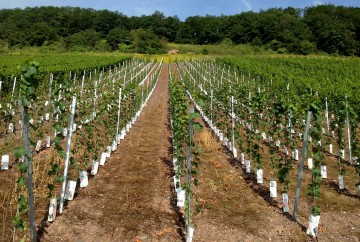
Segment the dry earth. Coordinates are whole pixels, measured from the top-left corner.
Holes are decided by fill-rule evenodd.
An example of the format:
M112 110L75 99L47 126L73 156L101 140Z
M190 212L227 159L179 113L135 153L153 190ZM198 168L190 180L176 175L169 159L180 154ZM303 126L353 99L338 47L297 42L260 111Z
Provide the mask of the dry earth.
M171 146L168 111L168 86L169 66L164 65L155 91L137 122L115 152L95 177L91 179L88 187L79 189L74 201L69 202L63 214L52 224L44 223L40 235L40 241L180 241L184 241L183 215L175 206L175 194L172 185L173 168L172 167ZM209 128L205 127L202 133L196 133L195 139L202 147L200 173L199 178L200 184L195 193L199 200L201 213L194 215L193 220L196 225L193 241L311 241L313 240L305 234L306 218L300 217L299 222L293 222L290 217L283 214L279 206L268 201L249 177L245 175L237 162L232 160L230 156L216 140ZM321 226L319 241L359 241L360 208L350 213L330 211L322 214L320 222ZM353 202L359 202L357 197ZM174 66L170 67L175 72Z

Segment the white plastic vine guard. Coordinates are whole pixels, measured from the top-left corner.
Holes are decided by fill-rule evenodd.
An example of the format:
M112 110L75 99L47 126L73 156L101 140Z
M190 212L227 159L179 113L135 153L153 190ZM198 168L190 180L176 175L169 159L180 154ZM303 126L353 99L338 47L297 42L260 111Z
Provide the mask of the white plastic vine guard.
M241 164L244 165L245 163L245 155L246 154L242 153L240 155Z
M1 170L8 170L9 168L9 155L2 155L1 164Z
M189 226L188 228L186 242L192 242L194 231L195 229L193 227Z
M66 137L68 133L68 132L67 128L63 128L62 133L63 136Z
M123 140L125 138L126 134L126 130L124 129L121 130L120 139Z
M338 176L339 189L342 190L344 189L344 183L343 176L341 175Z
M94 160L92 164L91 176L92 174L93 176L97 174L99 165L99 162Z
M56 218L57 204L57 199L55 198L51 198L50 201L48 213L48 222L54 222Z
M318 233L318 227L320 219L320 215L314 216L316 215L311 214L309 218L309 220L308 227L306 233L311 236L314 237L316 237Z
M80 171L79 174L80 183L80 187L84 187L88 186L89 182L88 181L88 176L87 171Z
M75 192L77 182L75 181L68 181L65 193L65 199L68 200L73 200Z
M342 159L345 159L345 150L343 149L340 150L340 155Z
M45 115L45 120L48 121L49 121L50 117L50 115L51 114L47 113Z
M286 193L282 193L283 210L284 213L288 213L289 212L288 199L288 194Z
M238 157L237 149L234 147L233 150L233 157L236 158Z
M273 198L277 197L277 182L275 181L270 181L270 197Z
M251 172L250 168L251 170L250 160L245 160L246 172L247 173L249 174Z
M119 145L121 140L121 134L118 134L116 137L116 144Z
M294 156L295 156L294 158L297 162L299 159L299 151L300 150L296 149L294 151Z
M126 125L125 131L127 134L130 130L130 128L131 128L129 123L127 124Z
M177 206L180 207L184 207L185 201L185 190L181 189L183 188L179 188L176 190L177 194Z
M285 153L288 157L289 153L288 148L285 146L284 147L284 155Z
M46 136L46 148L50 148L51 144L51 140L50 136Z
M106 146L106 151L107 157L108 159L111 155L112 146Z
M218 136L219 140L219 141L223 141L224 139L223 135L220 131Z
M36 146L35 151L38 152L40 151L41 147L42 140L38 140Z
M175 176L173 176L174 183L175 193L176 191L180 186L180 179Z
M106 159L108 155L106 154L108 153L103 152L101 155L99 166L100 165L102 166L105 165Z
M326 179L327 177L327 169L326 165L322 165L321 168L321 175L323 179Z
M329 144L329 153L332 154L333 154L333 145L331 144Z
M228 141L227 144L227 149L230 151L232 151L232 143Z
M117 147L117 143L116 140L114 140L111 146L111 150L112 152L116 151Z
M10 123L8 127L8 131L9 133L13 133L14 131L14 124L12 123Z
M308 169L312 170L313 168L313 159L312 158L308 158L307 164L308 168Z
M263 170L261 169L257 169L256 173L257 175L257 182L258 184L262 184L263 182Z
M263 141L266 141L266 133L264 132L262 132L262 137Z

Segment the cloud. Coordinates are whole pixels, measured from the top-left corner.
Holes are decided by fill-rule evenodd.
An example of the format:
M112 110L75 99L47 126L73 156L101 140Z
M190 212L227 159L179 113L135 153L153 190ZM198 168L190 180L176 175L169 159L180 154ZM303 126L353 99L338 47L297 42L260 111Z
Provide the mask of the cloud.
M247 11L251 11L252 10L252 6L250 2L247 0L241 0L241 2L244 6L245 4L246 10Z
M313 1L313 5L316 5L314 6L318 5L322 5L325 3L321 0L315 0Z

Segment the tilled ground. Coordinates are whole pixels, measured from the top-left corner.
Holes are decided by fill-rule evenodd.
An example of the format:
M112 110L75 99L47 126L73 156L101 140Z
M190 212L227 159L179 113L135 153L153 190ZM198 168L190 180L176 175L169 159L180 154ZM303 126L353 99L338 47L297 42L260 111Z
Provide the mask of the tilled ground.
M156 89L140 117L127 136L121 143L117 151L109 158L104 167L100 168L99 172L90 182L89 186L80 190L74 201L70 202L64 212L49 228L45 229L42 240L47 241L171 241L181 241L181 229L179 229L177 212L172 206L172 197L170 183L171 179L170 154L170 135L168 117L168 88L167 84L168 74L167 66L165 66L161 73Z
M80 189L74 201L70 201L63 214L51 225L47 223L41 235L41 241L178 241L184 241L183 215L175 206L175 196L172 180L173 173L168 110L168 87L169 67L165 65L161 73L157 87L140 117L118 149L90 182L88 187ZM200 213L193 216L193 222L196 226L193 241L313 241L305 234L306 218L301 218L300 223L294 222L280 210L280 206L269 203L259 192L260 190L242 170L238 163L234 161L212 134L210 129L204 125L203 132L195 134L195 140L202 148L199 180L200 184L194 191L199 201ZM323 213L320 222L322 229L320 233L320 241L358 241L359 222L360 212L357 210L349 215L339 211ZM175 69L171 66L173 74Z

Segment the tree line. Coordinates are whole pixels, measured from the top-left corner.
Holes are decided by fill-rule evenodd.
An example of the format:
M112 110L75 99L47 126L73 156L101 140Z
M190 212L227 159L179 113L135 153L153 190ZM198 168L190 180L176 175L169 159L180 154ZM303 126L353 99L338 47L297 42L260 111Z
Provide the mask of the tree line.
M360 8L329 5L319 5L302 9L292 8L273 8L256 12L250 11L228 16L191 16L182 21L176 16L166 16L158 10L151 15L134 16L130 17L116 11L87 9L76 7L39 7L20 9L0 9L0 46L20 47L29 46L62 46L67 49L80 51L92 49L111 50L145 53L157 53L166 51L164 43L169 42L192 44L217 44L221 43L230 45L249 44L258 47L262 47L282 53L288 53L305 54L319 52L325 52L331 54L360 56Z

